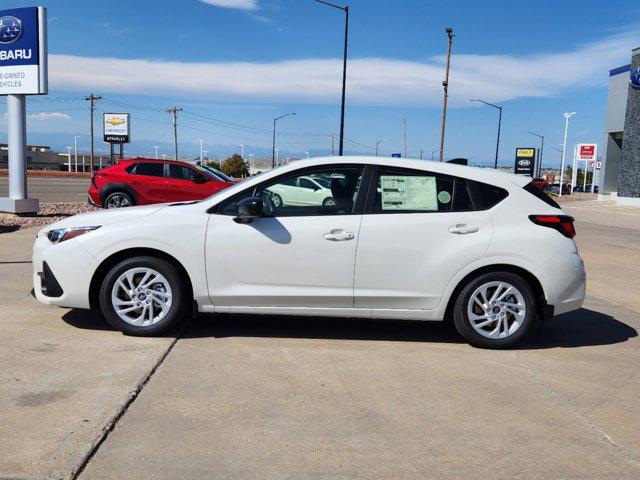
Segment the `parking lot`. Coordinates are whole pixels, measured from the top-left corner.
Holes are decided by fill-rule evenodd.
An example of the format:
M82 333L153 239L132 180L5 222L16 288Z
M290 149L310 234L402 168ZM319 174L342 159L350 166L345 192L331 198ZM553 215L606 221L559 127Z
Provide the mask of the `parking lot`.
M577 241L587 267L588 297L583 309L556 318L542 325L527 345L512 351L479 350L466 345L448 325L427 323L242 316L201 316L166 338L137 338L120 335L90 312L53 308L37 303L30 295L32 269L30 255L34 229L0 235L0 319L3 331L0 341L0 478L384 478L638 478L640 474L640 379L636 373L640 358L640 294L634 283L640 268L640 210L596 202L564 203L563 208L576 217Z

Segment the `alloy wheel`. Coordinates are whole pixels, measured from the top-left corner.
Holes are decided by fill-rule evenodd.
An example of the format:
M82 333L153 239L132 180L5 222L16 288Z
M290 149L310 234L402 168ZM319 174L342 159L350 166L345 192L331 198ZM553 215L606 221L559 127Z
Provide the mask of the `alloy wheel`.
M107 209L114 208L119 208L132 206L129 199L125 194L115 193L117 194L113 194L107 199L106 206Z
M167 315L172 305L172 289L166 278L154 269L143 267L136 267L126 271L119 276L112 287L111 300L114 310L120 319L132 325L139 326L150 326L155 324Z
M476 332L487 338L495 339L506 338L514 334L522 325L526 317L527 309L523 294L514 286L506 282L494 281L480 285L472 294L468 302L467 310L468 320Z

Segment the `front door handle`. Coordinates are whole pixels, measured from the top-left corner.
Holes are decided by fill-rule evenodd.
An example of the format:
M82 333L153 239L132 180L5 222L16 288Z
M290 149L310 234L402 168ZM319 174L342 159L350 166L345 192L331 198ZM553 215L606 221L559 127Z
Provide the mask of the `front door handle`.
M329 232L323 235L323 238L330 241L343 241L355 239L355 235L351 232L340 229L334 229Z
M462 223L463 224L458 224L449 228L449 232L453 234L460 234L458 235L475 233L479 231L479 227Z

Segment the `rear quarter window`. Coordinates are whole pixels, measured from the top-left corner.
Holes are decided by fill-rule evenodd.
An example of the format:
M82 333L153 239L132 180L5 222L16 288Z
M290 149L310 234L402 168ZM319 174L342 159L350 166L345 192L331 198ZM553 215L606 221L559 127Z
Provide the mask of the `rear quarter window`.
M505 199L508 195L508 191L502 188L492 185L479 182L475 182L480 201L482 205L483 209L489 209L493 207Z
M548 195L537 187L533 181L524 187L523 189L548 205L560 209L559 204Z

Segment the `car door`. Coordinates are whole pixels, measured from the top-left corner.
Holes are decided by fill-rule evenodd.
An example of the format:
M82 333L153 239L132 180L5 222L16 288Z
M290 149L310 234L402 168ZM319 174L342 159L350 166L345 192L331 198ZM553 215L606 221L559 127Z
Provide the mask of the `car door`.
M343 178L346 198L350 196L350 204L343 203L341 207L319 205L313 202L303 205L294 205L272 201L272 197L282 192L281 184L291 185L302 173L291 173L247 189L219 206L210 217L205 246L207 276L211 301L215 306L353 308L353 281L355 257L364 200L358 189L364 170L363 165L335 165L328 167L319 167L310 171L327 171ZM265 215L247 224L235 223L238 200L258 195L264 202ZM304 169L306 175L310 169Z
M455 274L468 264L480 258L486 252L493 234L493 225L487 212L474 203L472 183L464 179L431 173L426 171L379 167L373 175L372 185L361 227L356 263L354 293L356 307L378 309L433 309L437 307L446 287Z
M129 185L138 193L138 204L142 205L147 204L162 203L167 201L167 179L164 175L164 164L159 162L139 162L136 166L128 180Z
M209 196L221 188L216 188L216 183L212 178L185 165L173 164L168 164L168 197L167 201L181 201L200 200Z

